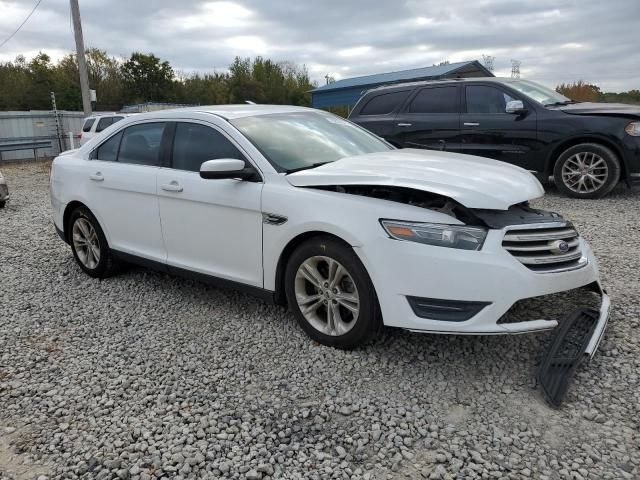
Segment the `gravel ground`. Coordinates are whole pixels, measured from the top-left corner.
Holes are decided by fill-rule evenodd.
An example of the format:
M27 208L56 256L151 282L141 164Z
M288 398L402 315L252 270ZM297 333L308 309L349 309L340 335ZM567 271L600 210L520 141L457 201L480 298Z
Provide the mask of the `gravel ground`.
M425 335L389 330L375 343L351 353L316 345L301 332L288 312L243 295L136 268L104 282L87 277L75 264L69 248L58 239L50 221L46 164L3 166L13 197L0 214L0 478L94 478L98 479L207 478L267 479L280 478L400 479L405 478L568 478L613 479L640 478L639 391L640 349L639 292L640 193L621 189L603 201L571 201L552 192L535 206L559 211L574 221L600 258L603 279L614 301L610 327L596 358L580 369L560 411L547 407L532 377L549 333L514 337L464 337Z

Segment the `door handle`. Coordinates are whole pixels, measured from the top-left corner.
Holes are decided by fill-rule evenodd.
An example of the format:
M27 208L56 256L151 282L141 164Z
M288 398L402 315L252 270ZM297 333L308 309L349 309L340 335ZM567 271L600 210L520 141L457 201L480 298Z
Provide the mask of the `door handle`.
M400 127L409 127L413 125L410 123L398 123L397 126Z
M478 126L481 125L477 122L464 122L464 126Z
M178 182L174 181L173 181L168 184L163 184L161 185L161 189L166 191L173 192L183 192L183 188Z
M89 176L89 177L91 180L99 182L104 181L104 178L101 172L96 172L96 173Z

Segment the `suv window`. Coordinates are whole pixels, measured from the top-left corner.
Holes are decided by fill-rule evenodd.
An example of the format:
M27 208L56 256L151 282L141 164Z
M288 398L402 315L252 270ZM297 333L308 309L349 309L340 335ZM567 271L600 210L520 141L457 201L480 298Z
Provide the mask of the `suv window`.
M447 86L443 87L439 87L425 88L419 91L412 101L409 108L409 113L458 113L457 103L457 86Z
M378 95L369 100L360 111L360 115L381 115L390 113L396 109L396 107L404 101L408 95L409 91L397 91L399 92L394 92Z
M148 123L132 126L125 129L123 134L118 156L118 162L124 163L154 166L159 166L160 162L160 146L165 124L163 121L162 123Z
M109 126L112 125L113 121L113 117L103 117L99 119L99 120L95 130L97 132L95 133L100 132Z
M245 159L241 153L223 134L212 128L204 125L193 123L181 122L177 124L176 129L172 155L172 167L176 169L199 172L202 163L209 160L226 158Z
M97 149L94 150L89 158L106 161L116 161L121 139L123 134L119 132L100 145Z
M82 131L85 132L90 132L91 128L95 121L95 118L87 118L82 128Z
M500 89L491 86L477 85L466 86L466 108L468 113L478 113L490 114L505 113L506 103L515 99Z

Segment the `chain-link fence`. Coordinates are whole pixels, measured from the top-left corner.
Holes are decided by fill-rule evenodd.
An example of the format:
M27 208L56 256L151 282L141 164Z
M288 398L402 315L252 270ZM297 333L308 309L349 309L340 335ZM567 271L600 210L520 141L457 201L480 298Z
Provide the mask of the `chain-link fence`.
M78 147L79 139L76 138L82 127L84 116L83 112L57 111L57 118L53 111L9 111L0 113L0 145L10 143L50 141L51 147L37 149L37 157L54 157L62 151ZM10 161L34 158L34 150L19 150L17 151L5 151L0 153L0 161ZM71 145L70 132L72 133L74 145Z

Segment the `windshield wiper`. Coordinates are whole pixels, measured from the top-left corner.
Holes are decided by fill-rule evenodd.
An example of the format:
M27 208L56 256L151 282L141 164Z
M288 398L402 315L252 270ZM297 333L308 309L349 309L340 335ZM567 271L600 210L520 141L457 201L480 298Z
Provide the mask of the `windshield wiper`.
M561 101L549 103L544 104L545 108L547 106L561 106L578 103L577 101L572 100L569 100L565 101Z
M327 162L319 162L309 165L292 169L287 170L286 173L287 174L295 173L296 172L314 168L330 163L334 163L330 161L325 161Z

